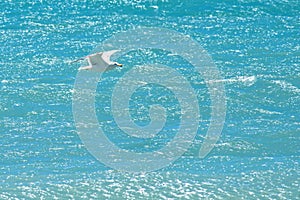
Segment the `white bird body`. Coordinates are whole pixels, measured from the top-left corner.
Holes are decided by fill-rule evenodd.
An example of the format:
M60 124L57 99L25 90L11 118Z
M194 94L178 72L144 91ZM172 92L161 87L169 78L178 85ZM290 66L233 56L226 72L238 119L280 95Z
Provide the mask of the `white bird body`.
M78 70L88 70L98 72L102 72L106 71L111 70L117 67L122 67L122 64L120 64L116 62L112 62L110 59L111 56L115 53L119 51L120 50L110 50L112 51L108 51L96 53L85 57L85 59L87 59L89 65L87 66L80 67Z

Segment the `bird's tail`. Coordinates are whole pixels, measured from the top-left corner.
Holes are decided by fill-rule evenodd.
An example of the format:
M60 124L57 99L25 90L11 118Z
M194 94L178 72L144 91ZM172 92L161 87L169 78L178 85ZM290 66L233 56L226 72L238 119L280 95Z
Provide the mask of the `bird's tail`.
M82 67L81 67L77 70L89 70L93 68L90 66L84 66Z

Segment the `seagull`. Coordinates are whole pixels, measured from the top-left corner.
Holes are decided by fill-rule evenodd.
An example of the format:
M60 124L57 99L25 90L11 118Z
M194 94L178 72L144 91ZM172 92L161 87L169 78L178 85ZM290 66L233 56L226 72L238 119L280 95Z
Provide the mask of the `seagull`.
M74 61L72 62L77 62L81 60L87 59L89 65L87 66L80 67L78 70L88 70L98 72L102 72L106 71L111 70L117 67L122 67L123 65L117 62L112 62L110 59L111 56L115 53L119 51L120 50L113 50L109 51L101 52L93 54L92 54Z

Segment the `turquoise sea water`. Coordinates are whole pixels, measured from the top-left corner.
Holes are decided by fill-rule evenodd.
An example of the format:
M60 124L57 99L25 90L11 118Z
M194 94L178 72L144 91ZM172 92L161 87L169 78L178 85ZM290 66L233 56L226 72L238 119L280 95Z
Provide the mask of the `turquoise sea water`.
M299 187L300 159L300 41L300 5L299 1L273 1L269 0L257 1L246 0L236 1L229 0L220 2L208 1L169 0L145 1L20 1L0 1L0 67L0 199L167 199L300 199ZM207 130L210 113L210 101L205 85L193 84L193 73L186 62L180 58L167 58L163 61L170 64L187 78L199 92L198 96L202 117L194 143L182 157L168 167L154 172L133 174L112 169L95 159L84 146L76 131L72 110L72 96L78 64L68 65L68 61L87 55L103 41L119 32L128 30L139 26L168 28L190 36L208 51L221 72L226 91L227 106L226 119L221 137L212 152L204 159L198 158L198 151ZM96 100L97 116L109 138L123 148L139 152L155 150L161 147L175 135L178 122L178 103L171 92L157 85L151 85L147 88L141 88L133 95L131 103L131 115L137 124L149 124L148 105L157 102L168 108L168 122L158 139L145 144L135 139L127 138L115 127L109 109L109 92L120 76L133 65L140 64L157 59L162 59L165 52L157 50L139 50L119 59L124 65L123 70L107 72L102 82L98 85Z

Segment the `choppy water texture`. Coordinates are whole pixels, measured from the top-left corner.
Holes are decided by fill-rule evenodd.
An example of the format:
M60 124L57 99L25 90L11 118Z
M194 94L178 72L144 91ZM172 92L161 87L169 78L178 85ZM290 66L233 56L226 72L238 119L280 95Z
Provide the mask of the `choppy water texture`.
M14 1L0 1L0 63L1 67L0 80L0 177L0 199L72 198L153 199L197 199L201 198L218 199L299 199L300 113L300 76L299 1L225 1L221 2L209 1L173 1L169 0L147 1L51 1ZM131 29L138 26L159 27L172 29L191 36L209 52L222 74L227 96L227 116L222 135L213 151L204 159L198 158L198 151L207 129L210 112L210 102L205 85L199 77L195 79L187 63L183 60L174 56L164 60L185 76L198 91L198 96L202 117L194 143L184 156L168 167L154 172L143 174L133 174L115 171L99 162L89 153L80 140L75 128L72 113L72 95L78 64L69 65L68 61L87 55L103 41L118 32ZM96 98L98 119L110 139L116 142L120 147L138 152L151 151L162 146L173 137L177 129L180 108L170 92L158 86L140 88L132 97L131 114L137 124L149 124L148 105L160 99L160 103L167 107L169 122L157 140L147 142L132 140L124 135L114 126L113 118L110 113L109 94L110 90L121 75L132 66L160 58L165 53L158 50L139 50L119 58L124 65L123 70L107 73L99 86Z

